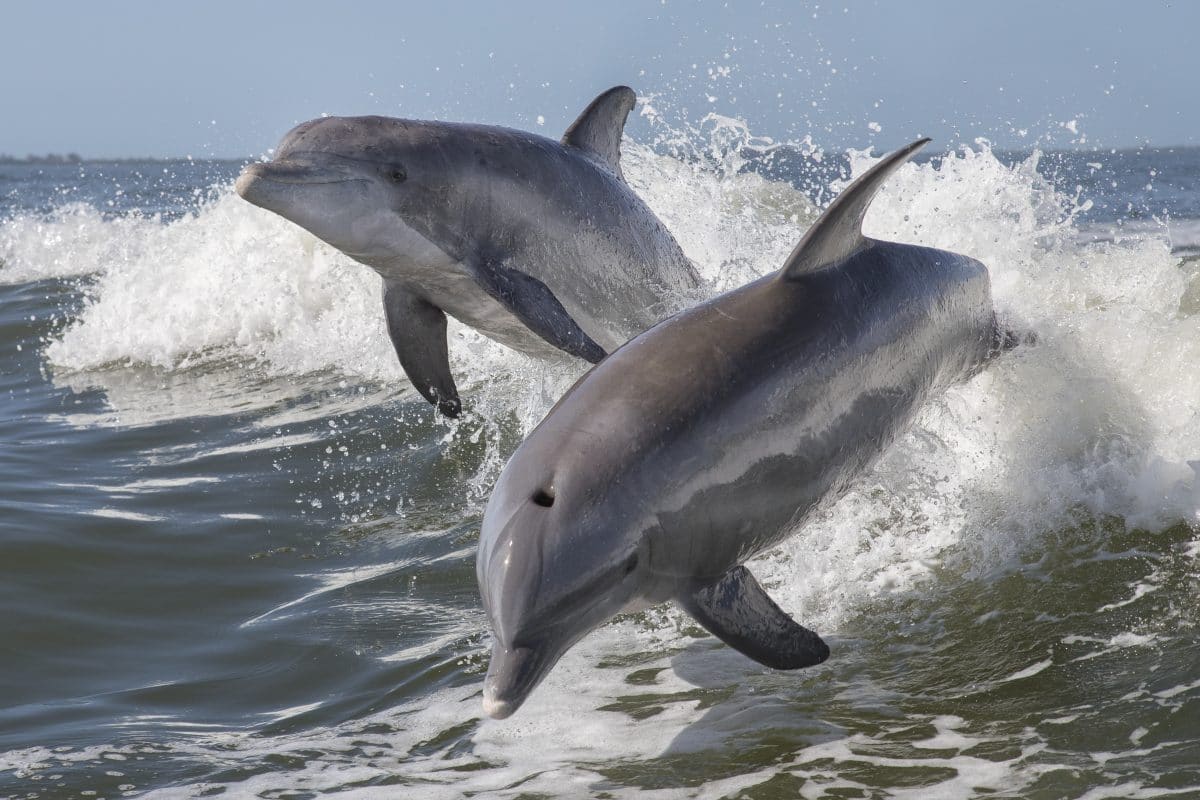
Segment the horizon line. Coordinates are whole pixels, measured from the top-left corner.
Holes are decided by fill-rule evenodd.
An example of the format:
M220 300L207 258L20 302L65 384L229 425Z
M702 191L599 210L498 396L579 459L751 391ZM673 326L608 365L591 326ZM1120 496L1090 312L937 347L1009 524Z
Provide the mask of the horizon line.
M0 152L0 166L73 166L98 163L145 163L216 162L245 163L262 160L262 156L202 156L186 155L164 156L137 155L129 156L85 156L72 152L67 154L53 153L16 157ZM1200 149L1200 143L1181 143L1169 145L1147 144L1116 146L1089 145L1041 148L1036 146L1028 147L993 146L991 151L1001 153L1030 153L1036 151L1046 153L1077 152L1114 153ZM938 155L937 151L925 154L925 159Z

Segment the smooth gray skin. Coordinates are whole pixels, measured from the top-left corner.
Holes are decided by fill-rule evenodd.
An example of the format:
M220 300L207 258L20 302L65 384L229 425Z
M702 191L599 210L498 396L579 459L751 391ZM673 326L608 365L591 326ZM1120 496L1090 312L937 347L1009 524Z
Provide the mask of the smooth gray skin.
M518 350L543 357L562 350L593 362L672 312L671 304L701 284L699 277L668 231L624 181L619 164L620 135L636 95L627 87L616 87L596 98L559 142L522 131L479 125L373 117L330 117L304 122L285 136L272 161L247 165L235 188L244 199L284 216L382 275L389 332L403 366L416 388L445 414L456 417L461 407L448 362L445 313Z
M514 712L567 648L612 616L674 599L715 635L759 662L784 670L820 663L830 652L822 640L783 614L741 564L783 540L819 506L840 496L907 426L929 396L976 371L1007 339L997 334L987 270L980 262L950 252L862 238L861 221L872 196L887 175L928 140L922 140L884 159L843 193L806 235L782 270L677 315L629 342L580 379L514 453L494 488L484 517L476 567L480 588L495 638L484 687L484 711L500 719Z

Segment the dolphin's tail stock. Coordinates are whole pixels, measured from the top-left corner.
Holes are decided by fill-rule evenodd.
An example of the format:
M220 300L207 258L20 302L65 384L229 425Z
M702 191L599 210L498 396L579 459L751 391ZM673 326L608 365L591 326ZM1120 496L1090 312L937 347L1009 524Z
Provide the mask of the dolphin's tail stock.
M990 357L995 357L1016 347L1020 344L1021 338L1016 332L1004 325L997 318L993 331L993 338Z
M1028 346L1037 344L1038 336L1032 331L1021 332L1009 326L996 315L993 331L993 337L987 360L989 361L1019 346Z

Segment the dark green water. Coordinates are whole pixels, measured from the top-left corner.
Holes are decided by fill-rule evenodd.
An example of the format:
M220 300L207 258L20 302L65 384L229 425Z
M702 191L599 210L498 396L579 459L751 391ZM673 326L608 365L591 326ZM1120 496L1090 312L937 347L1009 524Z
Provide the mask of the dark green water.
M802 674L771 673L722 646L670 607L615 621L576 646L514 719L484 720L479 698L489 639L475 584L474 553L482 507L506 456L580 369L575 364L537 364L462 330L451 333L455 368L468 379L471 414L454 427L438 420L398 377L379 319L370 275L227 192L236 164L96 165L48 170L5 166L0 187L0 683L0 797L465 797L976 797L1200 797L1200 493L1189 461L1200 460L1200 326L1185 242L1122 211L1122 186L1144 193L1148 162L1169 188L1138 203L1179 205L1176 237L1200 203L1200 152L1106 155L1086 209L1070 199L1092 157L999 160L986 151L905 172L872 213L876 233L970 251L992 267L998 308L1040 340L939 401L854 493L753 568L782 604L831 642L831 660ZM709 278L734 284L779 264L811 214L802 192L755 177L634 152L627 170Z

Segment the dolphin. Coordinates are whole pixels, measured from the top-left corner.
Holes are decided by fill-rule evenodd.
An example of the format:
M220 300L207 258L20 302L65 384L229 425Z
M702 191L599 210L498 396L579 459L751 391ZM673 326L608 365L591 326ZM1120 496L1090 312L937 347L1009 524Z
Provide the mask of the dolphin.
M785 539L821 505L841 496L907 426L930 396L979 370L989 358L1016 341L996 324L987 267L970 257L929 248L868 239L860 231L865 212L882 182L929 140L924 138L882 159L838 196L800 241L781 270L673 316L624 345L579 379L516 450L495 485L484 514L476 565L481 597L495 638L482 694L485 712L498 719L512 714L571 645L616 614L675 600L709 632L757 662L782 671L820 664L831 652L823 640L781 611L742 563Z
M449 364L446 337L447 314L512 348L540 357L563 351L593 363L672 312L672 303L700 286L700 278L669 232L624 180L620 165L620 144L624 123L637 98L632 89L619 85L596 98L558 141L521 131L489 126L380 117L326 117L302 123L285 136L271 161L246 165L235 185L240 196L295 223L382 275L386 326L403 368L417 390L446 416L457 417L462 407Z

